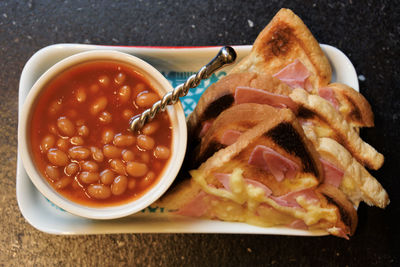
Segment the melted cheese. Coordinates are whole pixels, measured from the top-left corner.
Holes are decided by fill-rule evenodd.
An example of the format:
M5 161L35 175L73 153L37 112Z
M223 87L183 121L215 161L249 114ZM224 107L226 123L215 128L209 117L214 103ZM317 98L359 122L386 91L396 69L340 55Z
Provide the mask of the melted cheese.
M243 171L239 168L235 168L230 177L230 185L231 191L210 186L206 181L206 175L200 170L190 171L194 181L198 183L206 193L216 196L218 200L213 201L212 206L207 217L216 217L222 220L239 221L246 222L252 224L268 226L286 224L295 219L301 219L308 225L315 225L322 219L332 223L338 220L335 207L322 207L320 202L314 199L308 201L303 195L295 198L301 208L286 207L278 204L273 200L265 195L265 193L262 189L246 183L242 175Z

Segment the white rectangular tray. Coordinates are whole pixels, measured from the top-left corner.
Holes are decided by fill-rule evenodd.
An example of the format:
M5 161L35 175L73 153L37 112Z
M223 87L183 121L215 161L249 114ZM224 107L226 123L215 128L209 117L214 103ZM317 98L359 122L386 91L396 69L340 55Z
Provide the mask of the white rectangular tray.
M68 213L55 206L40 194L31 182L23 167L20 157L18 155L16 182L17 201L22 214L31 225L41 231L54 234L93 234L116 233L232 233L312 236L326 235L326 231L308 231L279 227L263 228L242 223L226 222L181 217L164 214L158 209L147 209L134 215L119 219L111 220L92 220L79 217ZM103 49L116 50L134 55L147 61L164 74L174 86L184 81L186 77L197 71L212 58L216 55L221 47L133 47L103 46L76 44L56 44L42 49L35 53L26 64L21 74L19 92L19 111L30 89L37 79L49 68L57 62L69 56L83 51ZM328 45L320 45L332 64L333 74L332 81L342 82L352 87L358 91L358 79L354 68L351 62L340 50ZM210 80L203 82L199 89L192 89L191 95L182 100L186 115L195 107L194 101L211 82L224 75L229 68L222 70ZM252 46L233 46L238 54L238 61L250 52Z

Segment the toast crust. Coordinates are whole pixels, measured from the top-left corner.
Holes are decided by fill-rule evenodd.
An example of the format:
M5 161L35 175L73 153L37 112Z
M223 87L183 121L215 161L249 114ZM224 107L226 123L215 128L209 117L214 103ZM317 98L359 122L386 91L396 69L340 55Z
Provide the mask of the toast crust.
M281 9L261 32L255 40L251 53L232 69L230 73L246 72L267 73L273 75L298 58L312 74L308 79L315 91L319 88L325 86L331 81L332 71L328 60L314 37L302 20L289 9Z
M335 132L338 136L337 141L347 148L356 159L369 168L376 170L380 168L384 161L384 156L378 152L370 145L362 140L359 135L354 129L331 104L326 100L316 95L310 95L305 90L297 88L290 94L290 98L299 105L315 114L327 123Z
M254 73L239 73L226 76L217 82L213 84L204 92L194 110L189 116L187 120L189 136L198 136L201 130L201 125L204 121L215 118L224 110L233 105L234 99L234 92L238 86L245 86L265 90L269 92L288 96L292 91L290 87L270 75L266 75Z
M340 83L332 83L326 86L330 88L335 92L335 96L340 104L339 110L346 120L356 127L374 127L374 116L370 105L363 95L356 91L352 88L344 84Z
M358 221L357 211L355 209L352 204L340 190L335 187L328 184L321 184L317 190L319 192L327 198L328 202L336 206L338 210L340 217L339 223L343 222L346 227L350 235L353 235L356 229Z
M389 198L387 193L380 183L341 145L334 140L329 138L320 138L315 147L322 157L328 160L344 171L344 176L340 188L357 207L360 201L364 201L369 205L374 205L381 208L385 208L390 202Z
M215 144L220 143L222 136L227 129L243 132L253 127L262 121L277 116L279 112L279 110L267 105L248 103L244 104L234 105L221 113L216 119L204 137L203 137L199 146L195 151L195 162L202 162L204 161L215 153L217 149L223 147Z
M155 202L152 206L157 206L162 207L169 212L173 212L178 210L191 201L203 190L196 182L191 179L187 179L179 183L175 186L168 190L166 194L163 195L160 199Z

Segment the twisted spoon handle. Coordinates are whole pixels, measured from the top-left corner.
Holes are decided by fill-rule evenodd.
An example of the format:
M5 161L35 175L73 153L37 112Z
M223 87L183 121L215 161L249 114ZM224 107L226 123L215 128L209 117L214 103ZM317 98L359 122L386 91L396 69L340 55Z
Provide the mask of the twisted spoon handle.
M154 103L152 107L144 111L141 115L137 115L131 118L130 123L130 130L135 131L141 129L145 123L152 120L158 112L165 110L168 105L172 105L178 102L179 98L184 96L188 94L189 89L197 87L200 84L201 80L209 78L214 72L226 65L234 62L236 58L236 53L232 47L224 46L219 52L209 63L201 68L197 73L192 75L187 79L185 83L181 84L171 91L164 95L162 99Z

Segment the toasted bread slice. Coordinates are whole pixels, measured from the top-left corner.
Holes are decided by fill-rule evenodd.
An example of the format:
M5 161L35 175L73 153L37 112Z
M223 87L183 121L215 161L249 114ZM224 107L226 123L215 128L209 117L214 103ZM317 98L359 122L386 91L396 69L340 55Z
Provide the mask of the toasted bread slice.
M292 190L298 190L317 185L323 178L323 172L322 167L319 161L318 155L310 141L306 138L300 125L297 121L294 114L289 109L279 109L274 117L268 118L242 134L235 143L215 153L212 157L213 160L208 160L200 166L199 170L209 173L213 172L222 173L229 173L236 168L243 168L245 177L252 177L257 181L266 185L277 195L285 194ZM284 157L290 160L299 166L299 170L295 179L286 179L283 181L277 181L276 177L269 172L262 170L257 166L250 166L248 162L255 148L260 145L271 148ZM206 182L213 184L216 180L212 178Z
M331 80L332 72L329 62L318 43L302 20L289 9L281 9L261 32L256 39L250 54L234 67L230 73L247 72L253 72L273 75L277 73L289 64L296 60L300 60L310 73L308 80L312 86L314 94L318 88L326 86Z
M242 134L235 143L217 152L200 166L198 170L192 172L192 181L186 181L163 197L157 204L179 215L243 222L263 226L284 225L297 228L299 224L304 229L324 229L332 234L343 237L353 233L357 222L357 216L352 206L342 195L336 196L335 188L332 189L318 186L323 179L323 171L318 159L319 155L313 149L312 145L305 136L293 113L287 109L277 109L277 115L267 120L262 121ZM277 181L271 173L257 166L252 166L249 159L255 147L261 145L271 148L283 156L295 162L300 166L299 171L294 178ZM218 173L228 175L229 182L225 183L216 177ZM270 195L266 195L265 190L270 190Z
M299 116L302 116L306 119L313 119L313 117L318 117L317 127L327 128L328 136L322 136L318 134L321 131L316 131L318 137L330 137L334 139L344 146L357 160L367 167L375 170L380 168L384 161L384 156L378 152L373 147L362 140L357 132L353 128L333 106L326 100L316 95L310 95L304 89L297 88L290 94L290 98L300 106L303 111L299 111Z
M177 184L167 191L167 193L162 196L158 201L152 205L162 207L167 210L165 211L172 212L176 212L180 210L184 206L194 200L199 193L201 193L202 189L200 185L193 180L189 179L185 179ZM188 214L191 215L193 214Z
M279 113L279 109L274 108L268 105L264 105L251 103L246 103L244 104L234 105L224 111L217 117L208 131L201 139L200 143L193 153L193 168L198 168L200 164L210 157L220 149L232 144L240 135L242 133L252 128L262 121L276 117ZM226 136L230 133L237 136L228 137Z
M269 75L265 75L253 73L239 73L226 76L217 82L211 85L202 95L195 109L188 118L188 129L189 135L194 139L198 138L199 135L205 122L214 120L220 113L234 104L234 92L238 86L245 86L255 88L282 95L289 95L291 92L291 88L280 81L280 80Z
M360 201L363 201L369 205L373 205L384 209L389 203L389 198L387 193L380 183L347 151L344 147L334 140L329 138L318 138L317 142L315 142L315 148L322 158L327 160L343 171L343 178L340 184L339 188L355 206L358 206Z
M330 101L335 107L350 124L355 127L374 127L374 118L372 110L370 105L363 95L356 91L352 88L344 84L340 83L332 83L327 85L327 88L330 88L332 90L333 94Z
M358 218L357 213L352 204L348 201L346 197L340 190L335 187L328 184L321 184L317 190L319 192L324 195L329 203L334 205L337 207L338 217L340 218L335 226L328 229L328 233L329 232L334 235L341 236L346 238L346 231L351 235L353 235L356 229L358 222ZM344 233L342 232L345 228Z

